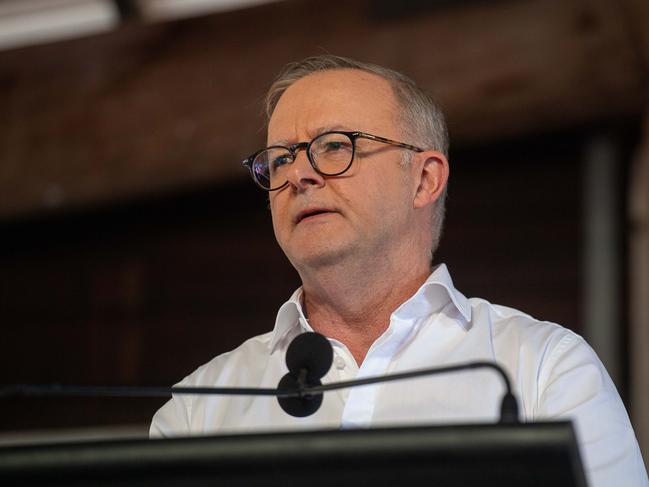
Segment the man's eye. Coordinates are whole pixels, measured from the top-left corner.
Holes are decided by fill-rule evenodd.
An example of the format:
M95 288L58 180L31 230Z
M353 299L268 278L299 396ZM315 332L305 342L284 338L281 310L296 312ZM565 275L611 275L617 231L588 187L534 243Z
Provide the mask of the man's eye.
M289 154L285 154L285 155L278 156L272 159L270 165L272 169L276 169L284 165L288 164L292 162L292 158Z
M334 151L341 149L342 145L340 142L328 142L325 147L325 151L329 152Z
M333 152L350 150L351 148L349 143L338 141L330 141L332 142L327 142L323 148L323 152L329 153Z

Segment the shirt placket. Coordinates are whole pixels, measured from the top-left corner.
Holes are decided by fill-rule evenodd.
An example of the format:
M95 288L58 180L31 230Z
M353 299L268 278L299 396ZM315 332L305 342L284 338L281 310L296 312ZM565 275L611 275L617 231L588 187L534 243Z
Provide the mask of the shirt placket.
M412 322L392 317L388 330L372 345L358 371L356 378L360 379L372 376L381 376L386 374L394 358L412 328ZM356 427L366 427L371 425L378 394L382 385L366 385L349 389L340 424L343 428Z
M333 345L334 351L334 356L331 371L331 377L333 381L347 381L355 379L357 376L359 369L353 357L346 347L341 343L334 341ZM350 389L348 388L335 390L335 393L340 401L342 411L349 395Z

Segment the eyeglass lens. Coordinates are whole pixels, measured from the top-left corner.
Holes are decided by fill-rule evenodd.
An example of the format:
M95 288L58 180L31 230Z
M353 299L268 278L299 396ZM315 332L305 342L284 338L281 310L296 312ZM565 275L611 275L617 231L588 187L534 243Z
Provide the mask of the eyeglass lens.
M310 158L316 170L321 174L329 176L339 175L347 170L351 165L354 153L354 145L352 140L348 135L336 132L323 134L313 139L308 149ZM272 190L283 186L287 181L289 166L295 160L296 154L285 147L271 147L259 153L252 162L253 174L257 182L266 189Z

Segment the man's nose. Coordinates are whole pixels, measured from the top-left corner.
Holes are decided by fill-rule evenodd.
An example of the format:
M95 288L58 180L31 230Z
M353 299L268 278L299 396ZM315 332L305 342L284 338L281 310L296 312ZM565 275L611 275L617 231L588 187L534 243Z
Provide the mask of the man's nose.
M314 169L309 160L307 155L306 150L298 150L295 159L289 168L287 176L290 185L299 190L303 190L311 186L321 187L325 182L324 177Z

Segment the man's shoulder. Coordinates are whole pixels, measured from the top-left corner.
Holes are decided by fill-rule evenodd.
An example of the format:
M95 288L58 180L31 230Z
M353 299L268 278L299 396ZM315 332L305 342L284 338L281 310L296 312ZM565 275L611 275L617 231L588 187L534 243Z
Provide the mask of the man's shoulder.
M270 352L273 331L250 338L234 349L221 354L199 367L181 381L178 385L218 384L237 383L237 379L247 379L256 371L263 372Z
M496 341L503 340L510 343L515 342L522 347L544 348L548 347L554 349L568 347L585 343L584 339L574 331L554 322L535 318L529 314L511 307L495 304L480 298L470 298L473 326L488 327L492 336Z

